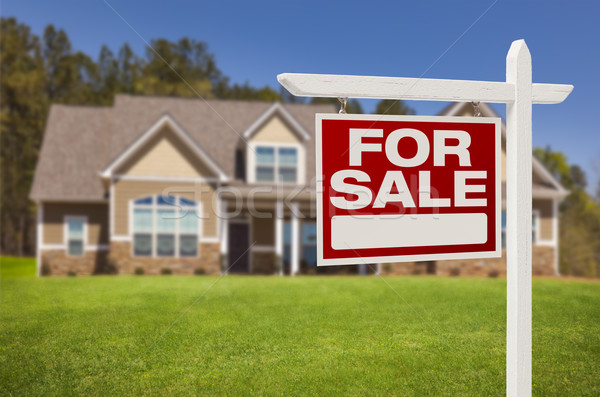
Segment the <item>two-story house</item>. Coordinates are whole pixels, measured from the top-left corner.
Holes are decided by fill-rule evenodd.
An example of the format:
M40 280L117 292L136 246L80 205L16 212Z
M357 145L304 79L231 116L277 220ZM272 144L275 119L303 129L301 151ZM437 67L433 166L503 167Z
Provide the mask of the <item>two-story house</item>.
M97 107L53 105L50 112L30 197L36 202L38 210L38 273L57 275L107 272L158 274L165 271L180 274L229 272L233 273L294 274L312 268L316 261L315 149L314 144L315 114L336 112L332 106L131 96L117 94L113 107ZM534 160L533 190L534 274L554 274L557 270L558 203L566 192L542 165ZM488 275L492 272L505 274L505 261L487 259L457 262L393 264L378 267L385 273L423 273ZM442 111L444 115L463 116L472 111L469 104L454 104ZM495 116L490 107L482 105L484 115Z

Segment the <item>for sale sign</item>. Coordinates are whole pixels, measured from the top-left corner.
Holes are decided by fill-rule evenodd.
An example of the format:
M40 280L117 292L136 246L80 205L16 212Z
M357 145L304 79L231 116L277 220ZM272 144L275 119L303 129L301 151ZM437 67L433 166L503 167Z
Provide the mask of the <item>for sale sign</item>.
M500 213L501 209L501 129L500 118L433 117L328 114L318 114L316 120L316 136L318 235L318 265L352 264L470 258L499 257L501 253Z

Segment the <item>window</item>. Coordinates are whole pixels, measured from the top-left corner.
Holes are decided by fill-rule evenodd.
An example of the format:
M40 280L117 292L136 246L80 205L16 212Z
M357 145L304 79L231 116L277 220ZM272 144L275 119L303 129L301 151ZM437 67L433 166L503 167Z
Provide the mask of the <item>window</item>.
M65 221L67 230L66 229L67 237L67 254L70 256L82 256L84 252L85 238L85 227L86 219L83 217L66 217Z
M256 151L255 174L255 180L258 182L273 182L298 183L298 148L291 146L257 146L255 150Z
M316 266L317 262L317 244L316 223L312 222L304 222L302 226L302 257L308 266Z
M538 243L537 242L538 229L539 219L538 221L539 215L539 211L533 209L532 214L532 244ZM501 217L501 243L502 249L506 249L506 210L502 210Z
M183 257L195 257L198 253L199 219L199 204L188 199L169 196L149 196L133 202L133 256Z
M307 266L316 266L317 260L317 247L316 222L304 222L300 230L301 234L301 246L300 259L305 262ZM283 261L284 269L288 269L291 265L291 253L292 239L291 222L283 222Z

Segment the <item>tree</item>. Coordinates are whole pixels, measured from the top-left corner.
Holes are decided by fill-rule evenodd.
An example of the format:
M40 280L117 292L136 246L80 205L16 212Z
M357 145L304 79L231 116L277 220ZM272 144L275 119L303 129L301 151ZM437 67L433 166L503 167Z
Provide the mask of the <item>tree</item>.
M126 93L134 93L134 84L136 80L141 74L141 62L130 47L128 43L125 43L120 49L118 53L118 70L119 92Z
M119 63L110 49L105 44L101 48L98 60L99 88L99 101L103 104L111 104L113 100L114 94L123 90L119 77Z
M134 80L134 92L139 94L190 97L199 96L203 98L214 98L213 87L220 85L223 79L222 73L216 66L213 55L208 53L206 43L182 37L176 44L165 39L159 39L151 41L151 46L146 53L146 61L143 66L139 78Z
M218 98L223 99L248 100L257 100L273 102L274 101L282 101L281 96L273 89L267 86L258 89L251 86L247 83L243 85L234 84L232 87L227 84L221 85L216 93Z
M57 31L52 25L48 25L44 31L43 48L44 65L46 76L46 96L51 102L71 104L95 104L100 102L97 93L99 76L97 66L91 58L81 52L72 52L71 44L66 34L62 29Z
M4 19L0 19L0 68L2 77L0 85L0 144L2 181L0 195L0 209L2 228L0 239L2 252L22 255L33 251L35 244L35 230L31 227L35 219L35 207L27 200L42 136L42 130L48 107L48 102L44 94L46 79L43 60L39 40L26 25L18 23L14 18Z
M401 100L395 100L383 99L378 102L374 113L377 114L402 115L412 115L416 114L415 110L408 106Z

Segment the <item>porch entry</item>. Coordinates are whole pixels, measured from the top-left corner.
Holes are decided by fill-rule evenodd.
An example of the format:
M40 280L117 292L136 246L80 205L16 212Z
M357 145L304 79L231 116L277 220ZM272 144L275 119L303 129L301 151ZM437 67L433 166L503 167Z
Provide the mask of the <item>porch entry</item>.
M228 263L229 273L250 273L250 252L249 248L250 240L250 224L246 221L234 222L230 222L228 229Z

